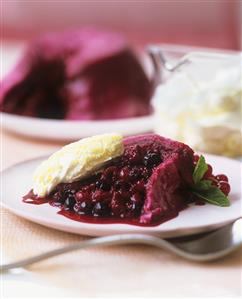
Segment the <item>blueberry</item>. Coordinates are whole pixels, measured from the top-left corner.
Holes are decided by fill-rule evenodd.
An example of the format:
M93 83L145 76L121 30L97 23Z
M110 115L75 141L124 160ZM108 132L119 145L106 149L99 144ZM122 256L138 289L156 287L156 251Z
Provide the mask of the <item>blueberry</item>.
M74 206L76 202L76 201L73 196L70 196L66 198L64 203L65 207L66 208L70 210L73 210Z
M152 167L156 166L161 162L161 158L159 154L157 153L148 152L144 157L144 165L147 167Z
M105 201L101 201L103 202L97 202L93 208L92 213L94 217L103 216L104 216L108 215L109 211L108 207Z
M109 191L110 189L110 184L106 183L108 182L102 181L100 181L100 180L96 182L96 187L97 187L102 190L105 191Z

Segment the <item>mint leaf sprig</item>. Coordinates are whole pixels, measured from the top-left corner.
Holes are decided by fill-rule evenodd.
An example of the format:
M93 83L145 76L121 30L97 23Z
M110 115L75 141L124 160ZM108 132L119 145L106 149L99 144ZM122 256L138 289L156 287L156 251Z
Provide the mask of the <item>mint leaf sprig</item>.
M208 170L208 166L206 163L205 158L201 155L196 165L194 170L193 175L194 186L192 186L191 191L194 195L211 204L217 205L222 207L226 207L230 205L230 202L227 196L217 187L212 185L212 181L211 180L203 179L204 175L207 171Z

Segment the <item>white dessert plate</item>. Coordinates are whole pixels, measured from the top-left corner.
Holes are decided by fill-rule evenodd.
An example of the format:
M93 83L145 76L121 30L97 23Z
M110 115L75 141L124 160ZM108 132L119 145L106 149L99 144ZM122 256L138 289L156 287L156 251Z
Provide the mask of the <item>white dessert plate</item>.
M147 116L113 120L91 121L79 121L44 119L29 117L15 115L1 112L0 116L2 125L3 128L14 133L34 138L71 141L89 136L114 132L119 133L125 136L151 132L153 131L153 116Z
M238 161L222 157L210 155L205 155L208 162L212 165L216 173L224 173L228 175L232 191L230 195L231 204L230 207L220 207L208 204L202 206L192 205L180 212L179 216L160 225L152 227L144 227L125 224L93 224L79 222L71 220L61 215L57 214L58 208L53 207L48 204L37 205L27 204L22 202L22 196L26 194L31 188L31 179L33 171L36 167L44 158L40 158L26 161L15 165L7 169L2 172L2 195L1 202L3 206L15 214L26 219L48 227L72 233L95 236L99 236L123 233L142 233L158 235L162 237L172 237L208 231L222 226L242 217L242 200L241 179L242 163Z

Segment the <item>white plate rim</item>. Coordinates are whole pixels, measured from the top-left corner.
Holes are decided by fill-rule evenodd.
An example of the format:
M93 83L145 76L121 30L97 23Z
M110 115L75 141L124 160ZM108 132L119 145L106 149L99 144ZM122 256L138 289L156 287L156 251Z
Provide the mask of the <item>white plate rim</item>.
M99 134L102 134L110 132L116 132L124 135L125 136L144 133L153 132L153 123L154 117L153 113L143 116L128 118L101 120L68 120L46 119L17 115L4 112L0 112L1 124L2 128L8 131L30 137L57 140L64 140L68 141Z

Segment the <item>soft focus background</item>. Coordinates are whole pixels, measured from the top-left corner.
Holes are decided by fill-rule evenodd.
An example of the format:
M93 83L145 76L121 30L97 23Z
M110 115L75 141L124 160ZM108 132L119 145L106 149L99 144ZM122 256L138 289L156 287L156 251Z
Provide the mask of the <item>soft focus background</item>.
M241 50L241 32L242 0L186 0L154 1L150 0L130 1L86 1L10 0L0 0L0 17L1 63L0 78L5 75L19 58L19 50L25 42L45 32L62 30L90 25L100 28L105 28L124 33L134 46L142 48L151 43L164 43L237 50ZM224 298L241 298L242 290L241 282L242 256L239 250L227 258L210 263L191 263L159 249L142 246L118 246L111 248L102 248L80 251L42 263L19 273L15 271L2 277L2 297L32 298L37 297L90 297L94 298L113 297L182 298L207 298L211 297ZM62 246L81 239L81 237L43 227L16 216L2 208L0 212L3 226L1 250L13 259L30 256L35 253ZM64 143L33 138L2 131L1 168L6 168L18 162L44 155L57 150ZM63 134L62 130L56 129L57 137ZM36 134L35 128L27 123L28 127ZM48 131L41 128L41 132L46 136Z
M52 30L61 30L78 26L89 25L94 25L124 32L133 43L141 46L153 42L182 44L229 49L241 49L241 36L240 23L242 11L242 2L239 0L207 0L147 1L41 1L1 0L2 6L2 38L7 39L28 39L40 33Z

